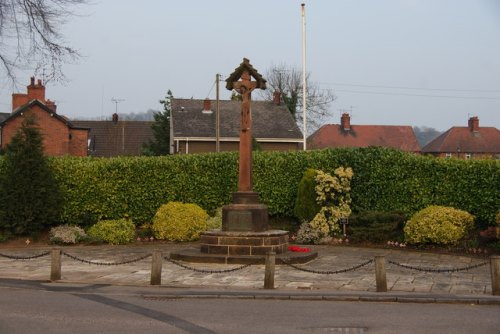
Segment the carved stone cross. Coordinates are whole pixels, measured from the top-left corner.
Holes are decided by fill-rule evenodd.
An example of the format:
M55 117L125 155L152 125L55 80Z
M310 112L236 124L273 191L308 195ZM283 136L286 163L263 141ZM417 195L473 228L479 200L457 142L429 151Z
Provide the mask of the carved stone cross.
M226 88L229 90L236 90L242 97L239 152L240 154L238 188L238 192L252 192L252 127L251 104L251 93L255 88L266 89L266 81L253 67L245 57L242 62L229 77L226 81ZM251 82L252 77L256 80Z

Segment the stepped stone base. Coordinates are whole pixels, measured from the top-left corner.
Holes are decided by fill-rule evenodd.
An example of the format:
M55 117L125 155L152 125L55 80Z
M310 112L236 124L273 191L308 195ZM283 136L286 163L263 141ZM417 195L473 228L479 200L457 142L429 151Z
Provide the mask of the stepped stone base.
M201 233L200 240L200 249L187 249L171 253L170 258L174 260L180 260L189 262L208 263L243 264L264 264L266 252L276 252L276 264L283 264L282 258L289 263L306 263L317 257L317 252L299 253L288 251L288 232L280 230L270 230L263 232L242 232L230 231L212 230Z
M245 255L249 256L264 255L270 251L280 254L287 251L288 241L288 232L280 230L270 230L263 232L243 232L229 231L211 230L201 234L200 239L200 251L203 253L231 256L238 255Z
M170 258L174 260L196 263L232 264L265 264L265 255L255 256L233 256L201 253L199 249L191 248L170 253ZM299 264L306 263L314 259L318 256L317 252L300 253L288 252L276 255L276 265L282 265L286 263Z

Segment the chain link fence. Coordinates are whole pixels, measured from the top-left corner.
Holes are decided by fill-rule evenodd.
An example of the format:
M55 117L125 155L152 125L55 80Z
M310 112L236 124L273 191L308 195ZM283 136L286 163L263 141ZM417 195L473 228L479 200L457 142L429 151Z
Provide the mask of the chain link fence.
M4 254L0 253L0 257L16 260L30 260L40 258L46 256L50 254L50 251L49 251L38 254L27 256L20 256Z
M280 260L286 265L300 271L317 274L326 275L345 273L357 270L369 264L374 262L374 260L373 259L369 260L366 261L348 268L338 270L330 271L322 271L316 270L300 267L291 263L287 260L285 259Z
M147 254L133 259L121 261L119 262L96 262L98 261L84 259L67 253L66 252L62 252L62 254L76 261L93 265L104 266L115 266L129 264L141 261L148 258L152 256L152 254Z
M388 260L388 263L405 269L418 271L422 272L443 273L452 273L457 272L466 271L484 266L486 266L489 262L487 261L480 263L463 267L453 268L442 268L434 269L436 268L418 267L409 265L396 262L397 261Z

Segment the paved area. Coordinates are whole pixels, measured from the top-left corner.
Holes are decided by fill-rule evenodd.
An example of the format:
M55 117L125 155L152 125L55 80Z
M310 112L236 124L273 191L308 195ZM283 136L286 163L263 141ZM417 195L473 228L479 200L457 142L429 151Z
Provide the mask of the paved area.
M320 272L330 272L351 268L370 260L379 255L385 256L388 291L396 293L417 293L447 295L491 295L491 281L489 259L392 249L376 249L345 246L312 246L319 255L317 259L297 267ZM165 257L172 251L190 247L197 248L196 244L144 244L130 246L84 246L62 247L62 282L144 286L149 285L151 272L151 257L121 265L98 265L85 263L71 258L76 257L83 260L107 264L134 260L160 250ZM287 265L276 266L275 279L275 291L348 292L376 292L376 287L374 262L355 270L343 273L327 275L302 271ZM202 272L184 268L164 259L162 274L162 287L247 290L263 289L265 265L254 265L232 272L224 273ZM4 256L28 257L50 251L52 247L28 247L24 248L4 249L0 248L0 278L9 278L27 280L50 280L51 256L47 255L29 260L10 259ZM241 267L237 265L182 263L192 268L204 271L218 271ZM481 265L467 271L435 273L403 268L397 264L418 268L447 269L460 268Z

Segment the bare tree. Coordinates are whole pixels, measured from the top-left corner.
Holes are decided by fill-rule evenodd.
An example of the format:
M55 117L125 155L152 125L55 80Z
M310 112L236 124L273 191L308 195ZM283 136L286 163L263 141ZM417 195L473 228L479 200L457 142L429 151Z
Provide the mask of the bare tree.
M273 65L266 73L265 77L267 81L268 89L261 93L266 100L273 100L274 92L277 91L281 92L281 97L299 126L303 124L303 92L302 71L297 68L289 66L285 64ZM330 105L336 98L332 89L323 89L317 84L310 81L310 73L307 73L306 82L307 88L306 107L308 130L312 131L320 126L326 117L331 116Z
M45 81L64 79L61 67L64 63L79 57L78 51L66 45L60 32L61 27L69 17L73 17L76 5L86 4L88 0L0 0L0 66L2 70L11 81L15 82L17 69L28 67L34 69L36 74L43 71Z

